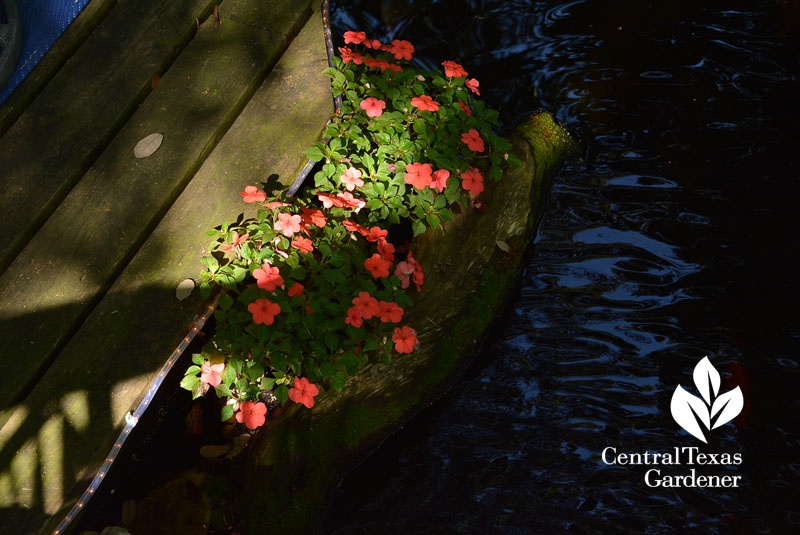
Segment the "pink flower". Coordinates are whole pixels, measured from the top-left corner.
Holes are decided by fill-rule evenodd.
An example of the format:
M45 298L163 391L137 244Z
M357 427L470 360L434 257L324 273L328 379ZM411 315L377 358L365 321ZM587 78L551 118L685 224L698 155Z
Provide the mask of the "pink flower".
M274 225L275 230L282 232L286 237L290 237L300 231L300 225L302 220L300 216L286 213L280 213L278 216L278 220Z
M441 64L444 67L446 76L451 77L464 77L468 75L468 74L461 65L455 62L451 61L445 61Z
M284 283L284 279L279 274L279 270L277 267L273 267L267 262L265 262L262 267L254 270L253 273L254 278L256 278L258 287L270 292L274 291L278 286L282 286Z
M414 50L414 46L409 41L401 40L393 40L391 44L386 47L386 50L393 54L396 60L402 59L411 60Z
M462 186L464 190L469 191L473 198L478 196L484 189L483 182L483 178L480 172L477 168L470 168L469 170L462 172L461 176L462 178Z
M299 296L303 296L304 286L298 282L296 282L288 289L287 293L290 297Z
M362 64L363 60L362 54L353 51L347 47L339 47L338 50L340 51L342 60L345 64L351 61L355 64L358 65Z
M429 111L434 112L439 109L439 103L433 100L430 96L424 95L419 95L421 96L416 96L411 99L411 105L423 111Z
M275 316L281 312L281 306L266 299L258 299L248 305L248 310L253 316L255 324L264 324L269 325L273 324Z
M421 265L413 257L411 253L409 253L406 261L402 261L397 264L394 274L401 280L401 288L404 289L409 288L412 278L419 292L424 281L424 274Z
M265 207L269 209L274 209L282 207L290 206L290 204L288 203L277 201L273 201L266 204Z
M432 168L430 164L424 164L414 163L408 165L406 168L406 173L404 177L405 183L413 186L418 189L423 189L431 184L432 176Z
M253 186L246 186L244 191L240 192L243 197L244 202L249 203L257 202L261 202L265 201L266 197L266 193Z
M479 132L475 129L471 129L467 132L462 134L461 139L467 145L469 149L475 152L484 152L484 142L480 136Z
M363 43L367 41L366 32L348 31L344 33L344 40L346 45L350 43L355 44L359 44Z
M432 181L430 187L440 192L443 192L447 185L447 180L450 176L450 171L443 169L439 169L433 173L432 177Z
M325 216L321 210L317 209L312 209L303 207L305 208L301 208L301 218L304 224L311 224L316 226L320 228L325 226L327 221Z
M314 406L314 397L319 394L318 387L314 384L309 382L307 378L302 378L296 377L293 384L293 388L289 389L289 398L296 403L301 403L310 409Z
M341 176L341 181L346 187L347 191L353 191L356 187L360 187L364 185L364 181L361 180L362 172L354 167L348 167Z
M366 235L367 229L361 225L357 223L351 221L347 219L343 220L343 225L347 231L352 232L356 232L363 235Z
M395 344L395 349L400 353L411 353L418 342L416 332L413 328L406 326L395 328L393 333L392 340Z
M234 231L233 235L233 239L232 243L222 248L225 251L234 249L249 238L249 233L239 237L238 232Z
M201 367L201 381L203 384L207 384L211 386L217 386L222 382L221 375L225 367L224 363L215 364L211 365L207 360Z
M265 423L267 408L263 402L254 403L254 402L245 401L240 404L239 410L236 415L237 422L245 424L247 428L253 430L259 427Z
M323 208L329 209L332 207L343 207L344 203L336 197L331 196L326 194L318 193L317 196L319 200L323 203Z
M361 101L360 106L363 110L364 109L369 117L376 117L381 116L386 106L384 100L379 100L373 97L369 97Z
M379 315L381 321L386 322L399 323L402 319L404 311L402 307L393 302L378 301L380 310Z
M336 196L336 199L340 202L342 206L352 209L357 213L366 205L366 202L360 199L356 198L349 192L344 192Z
M386 261L380 254L376 253L365 261L364 265L371 273L376 278L388 277L390 273L389 269L391 266L391 262Z
M462 101L460 100L458 100L458 102L461 108L467 115L468 116L472 116L470 108Z
M313 245L311 240L307 238L303 237L297 237L291 241L291 246L299 250L304 253L311 253L313 250Z
M394 261L394 255L395 249L394 245L384 239L378 239L378 250L382 257L386 260L393 263Z
M353 298L352 303L356 308L364 319L370 319L380 313L380 310L378 300L365 291L361 291L357 297Z
M480 96L480 92L478 88L479 87L479 83L477 79L471 78L473 79L469 79L465 80L465 86L471 91L476 94Z

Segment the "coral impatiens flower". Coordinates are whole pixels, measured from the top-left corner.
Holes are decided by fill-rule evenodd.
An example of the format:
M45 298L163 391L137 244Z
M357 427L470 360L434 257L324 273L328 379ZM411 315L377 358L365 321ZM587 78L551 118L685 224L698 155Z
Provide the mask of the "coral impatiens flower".
M255 324L264 324L269 325L273 324L275 316L281 312L281 306L266 299L258 299L248 305L248 310L253 316Z
M365 201L354 197L350 192L345 192L340 194L337 194L336 199L340 202L342 206L353 209L356 214L366 205Z
M217 386L222 382L221 375L225 367L224 363L215 364L211 365L208 360L201 366L201 381L203 384L207 384L211 386Z
M368 232L365 235L367 241L372 242L378 242L378 241L386 238L389 232L377 226L374 226L369 228Z
M319 390L315 384L309 382L307 378L296 377L293 384L293 387L289 389L289 398L296 403L301 403L309 409L314 406L314 397L319 394Z
M364 109L369 117L376 117L381 116L386 106L385 101L377 99L373 97L369 97L361 101L360 106L363 110Z
M367 48L371 48L376 50L380 50L382 47L381 41L377 40L372 40L366 39L362 42Z
M299 250L304 253L311 253L314 248L311 240L307 238L303 237L297 237L291 241L291 246Z
M462 134L461 139L467 145L469 149L475 152L484 152L484 142L480 135L478 131L474 129L471 129L467 132Z
M384 47L386 50L394 55L395 59L403 59L410 60L412 59L412 55L415 49L413 45L409 41L403 40L393 40L390 45Z
M320 228L325 226L327 221L326 217L321 210L317 209L312 209L303 207L301 210L301 218L304 224L311 224L316 226Z
M273 267L266 261L261 268L258 268L253 271L253 275L257 282L257 286L262 289L272 292L279 286L284 285L284 279L280 276L278 267Z
M268 209L276 209L282 207L290 206L290 204L288 203L277 201L273 201L268 203L264 206Z
M323 203L323 208L329 209L332 207L343 207L344 203L341 199L326 194L318 193L317 196L319 200Z
M364 319L370 319L379 314L380 310L379 307L378 300L365 291L361 291L357 297L353 298L352 303L358 310Z
M363 317L360 308L353 306L348 309L346 318L345 319L345 323L357 328L361 327L363 324Z
M465 86L471 91L476 94L480 96L480 92L478 88L479 87L479 83L477 79L471 78L473 79L469 79L465 80Z
M288 289L287 293L290 297L299 296L303 296L304 287L300 282L296 282Z
M431 182L430 187L440 192L443 192L447 185L447 180L450 176L450 171L443 169L439 169L433 173Z
M441 63L444 68L446 76L451 77L466 77L468 74L461 65L455 62L451 61L445 61Z
M249 233L244 235L240 237L236 231L234 230L232 243L222 248L225 251L234 249L249 238Z
M341 176L341 181L346 187L347 191L353 191L356 187L360 187L364 185L364 181L361 179L362 173L361 171L353 167L348 167Z
M467 116L471 116L472 114L470 109L463 101L459 100L458 101L458 102L461 108L467 115Z
M413 328L406 326L395 328L393 333L392 340L398 353L411 353L418 342L416 332Z
M382 257L386 260L393 263L394 261L394 257L395 249L394 245L384 239L379 239L377 243L378 250Z
M364 64L371 68L380 68L382 72L389 68L390 64L386 60L378 59L379 58L364 57L363 60Z
M483 177L478 169L473 167L468 170L461 173L462 181L462 186L464 190L469 191L472 197L476 197L484 190Z
M432 97L425 95L419 95L421 96L416 96L411 99L411 105L423 111L429 111L433 112L438 111L439 107L439 103L433 100Z
M301 217L295 214L281 213L278 216L278 221L275 222L274 229L283 233L285 237L290 237L299 232L301 228L300 225L302 221Z
M424 281L424 274L421 265L413 257L409 251L406 261L402 261L398 263L394 274L401 280L401 288L405 289L409 287L412 280L412 277L418 291L420 291Z
M338 49L341 54L341 58L344 63L347 63L351 61L355 64L358 65L362 64L363 60L362 54L353 51L347 47L339 47Z
M404 178L406 184L412 185L418 189L423 189L428 186L429 186L432 180L432 168L430 164L426 164L412 163L407 166Z
M265 423L267 408L263 402L253 402L245 401L240 404L239 410L236 414L236 418L237 422L245 424L247 428L253 430L259 427Z
M353 31L348 31L344 33L344 40L345 44L359 44L364 43L367 39L365 32Z
M346 230L350 232L356 232L363 235L367 234L367 229L361 225L357 223L351 221L345 218L342 223Z
M257 202L261 202L265 201L266 197L266 193L253 186L246 186L244 191L240 192L243 197L244 202L249 203Z
M386 322L399 323L402 319L404 309L395 303L391 302L379 301L379 306L380 310L379 315L381 321Z
M376 278L388 277L390 273L389 270L392 264L384 259L380 254L376 253L365 261L364 265L371 273Z

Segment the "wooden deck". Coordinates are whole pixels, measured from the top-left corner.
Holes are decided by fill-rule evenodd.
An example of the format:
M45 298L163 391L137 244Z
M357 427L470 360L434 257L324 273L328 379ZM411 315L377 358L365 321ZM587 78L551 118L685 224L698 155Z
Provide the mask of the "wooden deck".
M209 240L205 230L244 211L237 192L276 174L284 185L292 180L304 163L301 151L318 138L332 110L321 18L317 0L93 0L35 71L0 110L0 291L0 532L25 533L51 527L86 488L123 425L124 419L204 305L198 293L179 303L174 289L182 279L196 277L203 267L198 260ZM136 159L132 149L140 139L156 131L165 137L162 146L148 158ZM210 16L219 3L220 24Z

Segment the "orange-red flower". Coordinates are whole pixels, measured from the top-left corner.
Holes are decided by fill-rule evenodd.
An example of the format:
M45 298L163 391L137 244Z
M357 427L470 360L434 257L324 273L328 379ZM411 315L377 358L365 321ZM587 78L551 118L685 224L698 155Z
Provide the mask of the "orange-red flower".
M282 207L290 206L290 203L283 202L277 201L273 201L266 204L265 207L269 209L274 209Z
M462 134L461 139L467 145L469 149L475 152L484 152L484 142L480 135L478 131L474 129L471 129L467 132Z
M247 428L253 430L259 427L265 423L267 408L263 402L253 402L245 401L240 404L239 410L236 415L237 422L245 424Z
M461 65L455 62L449 60L442 62L442 66L444 67L446 76L451 77L464 77L468 75L468 74Z
M282 213L278 214L278 221L275 222L274 226L275 230L282 232L287 237L292 237L295 233L300 232L300 225L302 220L300 216L295 214Z
M421 96L416 96L411 99L411 105L423 111L429 111L436 112L439 108L439 103L433 100L432 97L425 95L419 95Z
M367 241L372 242L376 242L382 239L385 239L388 234L388 231L381 228L377 226L374 226L369 228L368 232L365 235Z
M314 397L319 394L318 387L314 384L309 382L307 378L296 377L293 384L293 387L289 389L289 398L296 403L301 403L310 409L314 406Z
M336 198L341 204L339 205L349 208L354 209L354 212L358 213L366 204L366 202L360 199L356 198L349 192L345 192L340 194L337 194Z
M356 187L360 187L364 185L364 181L361 179L362 173L361 171L353 167L348 167L341 176L341 181L346 187L347 191L353 191Z
M367 233L367 229L361 225L357 223L351 221L347 219L343 220L343 225L347 231L352 232L357 232L360 234L364 235Z
M394 55L395 59L403 59L410 60L412 59L412 55L415 49L413 45L409 41L403 40L393 40L390 45L384 48Z
M345 317L345 323L357 328L361 327L363 324L363 317L360 308L356 306L348 308L346 319Z
M450 171L443 169L439 169L433 173L431 182L430 187L440 192L443 192L447 185L447 180L450 176Z
M373 68L380 68L382 72L389 68L390 68L390 64L386 60L375 58L368 57L364 57L362 62L368 66L368 67Z
M394 261L394 255L395 249L394 245L384 239L379 239L377 243L378 250L382 257L386 260L393 263Z
M431 184L432 176L432 168L430 164L425 163L425 164L414 163L408 165L406 168L406 172L404 177L405 183L413 186L418 189L423 189Z
M461 173L462 181L462 186L464 190L469 191L472 198L476 197L484 190L483 177L478 169L473 167L468 170Z
M249 203L257 202L261 202L265 201L266 197L266 193L253 186L246 186L244 191L240 192L243 197L244 202Z
M479 86L479 82L477 79L471 78L473 79L469 79L465 80L465 86L471 91L476 94L480 96Z
M399 323L402 319L404 309L395 303L391 302L379 301L379 306L380 310L379 315L381 321L386 322Z
M320 228L325 226L327 221L326 217L321 210L317 209L312 209L303 207L301 210L301 218L304 224L311 224L316 226Z
M461 108L467 115L468 116L472 116L470 108L462 101L460 100L458 100L458 102Z
M296 282L288 289L287 293L290 297L299 296L303 296L304 287L300 282Z
M381 42L378 40L374 40L364 39L363 44L368 48L372 48L376 50L381 50L382 46Z
M291 246L299 250L304 253L311 253L314 248L311 240L307 238L303 237L297 237L291 241Z
M319 200L323 203L324 208L328 209L332 207L343 207L344 203L341 199L326 194L318 193L317 196Z
M248 305L248 310L253 316L255 324L264 324L269 325L273 324L275 316L281 312L281 306L266 299L258 299Z
M421 265L413 257L409 251L406 261L402 261L397 264L394 274L401 280L401 288L404 289L409 288L412 278L419 292L424 281L424 274Z
M418 342L416 332L413 328L406 326L395 328L393 333L392 340L398 353L411 353Z
M357 297L353 298L352 302L358 310L364 319L370 319L379 314L380 311L377 298L372 297L367 291L361 291Z
M402 72L402 70L403 70L401 66L393 63L387 63L386 68L387 68L395 73Z
M224 250L232 250L245 241L249 238L249 233L239 237L238 232L234 231L233 235L233 239L232 243L222 248Z
M362 64L363 60L362 54L353 51L347 47L338 47L341 54L341 58L344 63L347 63L351 61L355 64L358 65Z
M211 386L217 386L222 382L221 375L225 367L224 363L215 364L211 365L207 360L201 367L201 381L203 384L207 384Z
M352 31L348 31L344 33L344 38L345 44L359 44L364 43L367 39L365 32Z
M360 106L363 110L364 109L369 117L377 117L381 115L386 106L385 101L377 99L373 97L369 97L361 101Z
M253 271L253 276L256 278L258 287L271 292L275 290L278 286L282 286L284 283L284 279L280 276L278 267L273 267L266 261L261 268L258 268Z
M386 260L379 254L375 253L365 261L364 265L371 273L376 278L388 277L390 273L389 270L392 264Z

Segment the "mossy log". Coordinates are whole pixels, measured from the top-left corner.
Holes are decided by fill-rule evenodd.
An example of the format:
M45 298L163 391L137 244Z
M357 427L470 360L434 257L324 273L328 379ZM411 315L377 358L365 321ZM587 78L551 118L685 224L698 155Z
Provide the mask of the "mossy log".
M370 450L422 408L434 401L458 378L476 354L487 331L502 308L516 280L526 250L543 211L552 176L572 141L546 112L527 118L513 137L513 151L524 164L507 172L503 181L486 191L480 200L488 208L484 211L469 209L447 224L444 233L432 230L414 240L412 249L425 270L425 283L406 322L417 330L420 346L413 354L395 357L389 366L374 363L349 380L342 392L324 391L311 411L295 404L268 422L255 437L249 450L242 497L246 514L244 531L248 533L314 533L320 524L329 495L340 478Z

